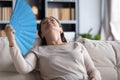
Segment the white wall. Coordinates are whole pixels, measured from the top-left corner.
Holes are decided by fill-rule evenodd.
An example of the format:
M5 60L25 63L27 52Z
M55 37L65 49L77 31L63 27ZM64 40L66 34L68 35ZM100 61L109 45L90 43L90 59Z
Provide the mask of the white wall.
M101 14L100 9L100 3L101 5L100 1L102 0L80 0L79 6L80 4L79 10L80 8L79 12L80 10L80 23L79 32L82 33L87 33L90 28L93 28L92 32L90 33L94 35L94 34L98 33L100 25L100 12Z

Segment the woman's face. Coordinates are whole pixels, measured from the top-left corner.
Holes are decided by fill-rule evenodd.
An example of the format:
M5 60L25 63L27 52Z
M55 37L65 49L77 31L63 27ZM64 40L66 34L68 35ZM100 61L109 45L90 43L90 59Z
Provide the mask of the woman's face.
M57 21L52 17L47 17L49 18L46 18L42 21L41 26L41 30L43 38L44 36L49 34L51 32L55 32L53 33L59 32L59 33L63 32L62 29Z

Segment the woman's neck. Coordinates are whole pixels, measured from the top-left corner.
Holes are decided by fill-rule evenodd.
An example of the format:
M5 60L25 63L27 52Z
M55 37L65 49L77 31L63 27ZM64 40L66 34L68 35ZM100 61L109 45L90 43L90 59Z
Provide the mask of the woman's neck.
M62 41L58 40L52 40L54 41L50 40L52 41L47 41L47 45L59 45L64 44Z
M54 35L50 36L50 35L45 38L47 43L47 45L57 45L64 44L64 41L63 43L60 36L52 36Z

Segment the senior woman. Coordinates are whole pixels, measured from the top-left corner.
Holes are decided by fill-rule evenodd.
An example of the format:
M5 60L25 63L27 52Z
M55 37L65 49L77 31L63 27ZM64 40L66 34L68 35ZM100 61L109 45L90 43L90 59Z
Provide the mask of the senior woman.
M14 30L8 25L6 25L5 31L8 38L10 49L10 53L13 60L15 66L18 72L23 73L28 73L35 69L36 65L39 67L40 75L43 79L44 80L101 80L100 72L97 70L87 51L83 45L79 42L70 42L68 43L65 38L64 35L63 31L62 26L56 18L52 17L45 17L41 22L38 28L38 34L41 39L41 45L37 46L36 47L31 49L25 57L23 57L18 47L13 35L14 34Z

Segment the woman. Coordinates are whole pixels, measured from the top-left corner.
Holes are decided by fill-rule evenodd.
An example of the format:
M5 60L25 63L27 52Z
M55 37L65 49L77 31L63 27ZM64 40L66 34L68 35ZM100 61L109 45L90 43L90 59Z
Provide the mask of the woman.
M36 65L38 65L41 76L43 79L44 80L101 80L101 77L99 71L95 68L94 64L89 55L87 51L84 47L83 45L78 42L73 42L67 43L63 33L62 25L60 24L58 20L53 17L49 17L42 20L39 27L38 28L38 35L40 36L42 44L42 46L37 46L29 51L27 55L24 58L21 54L19 48L18 48L13 35L14 32L12 28L7 25L5 29L5 31L9 41L10 50L12 58L14 62L16 68L18 72L22 73L26 73L30 72L35 69Z

